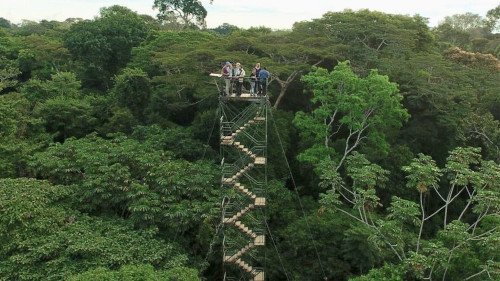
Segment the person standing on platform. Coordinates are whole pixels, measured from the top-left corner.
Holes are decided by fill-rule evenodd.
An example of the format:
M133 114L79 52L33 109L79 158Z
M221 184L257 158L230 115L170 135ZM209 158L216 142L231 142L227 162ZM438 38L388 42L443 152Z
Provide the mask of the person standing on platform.
M231 81L232 75L232 66L230 62L226 62L221 71L222 78L224 79L225 83L225 95L228 96L229 96L230 92Z
M260 88L259 95L266 96L267 92L267 81L270 76L270 74L264 66L259 72L259 80Z
M255 87L256 81L255 68L253 68L251 73L250 76L250 94L253 96L255 93Z
M251 79L250 84L251 82L251 94L254 95L259 91L259 78L260 66L260 62L259 64L258 62L252 70Z
M239 96L240 96L242 92L242 88L244 80L245 75L245 71L240 63L236 63L236 69L235 73L236 83L236 95Z

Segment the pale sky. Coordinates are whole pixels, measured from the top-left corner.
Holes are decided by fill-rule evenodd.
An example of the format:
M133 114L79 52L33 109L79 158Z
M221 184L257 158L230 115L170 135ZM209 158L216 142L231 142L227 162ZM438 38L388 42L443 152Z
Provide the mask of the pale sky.
M216 0L210 5L208 0L201 0L208 12L207 21L208 27L215 27L225 22L241 27L247 28L253 26L265 26L277 29L290 29L294 22L318 18L328 11L341 11L347 8L357 10L365 8L389 13L413 15L418 14L429 19L431 26L435 26L446 16L460 13L471 12L484 16L488 10L493 8L500 4L499 0L367 0L307 0L303 1L295 0ZM156 15L156 11L152 10L153 0L0 0L0 17L4 17L12 22L17 23L24 19L38 21L44 19L61 21L67 18L92 18L98 15L100 7L115 5L123 5L142 14Z

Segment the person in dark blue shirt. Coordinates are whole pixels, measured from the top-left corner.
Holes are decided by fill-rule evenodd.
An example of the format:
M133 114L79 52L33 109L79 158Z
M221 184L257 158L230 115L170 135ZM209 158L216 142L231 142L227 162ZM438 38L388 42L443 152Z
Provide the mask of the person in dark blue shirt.
M258 94L261 95L265 96L267 91L267 81L270 76L270 74L265 67L259 71L259 74L258 78L260 83L259 84L259 90Z

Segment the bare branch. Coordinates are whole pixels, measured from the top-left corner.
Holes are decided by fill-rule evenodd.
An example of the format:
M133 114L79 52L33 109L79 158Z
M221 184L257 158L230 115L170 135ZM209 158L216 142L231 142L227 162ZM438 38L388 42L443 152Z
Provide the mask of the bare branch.
M419 250L421 237L422 236L423 228L425 221L425 213L423 201L423 194L424 193L420 192L420 201L421 217L422 215L420 226L419 233L417 241L416 251L417 255Z
M377 48L376 51L379 51L383 44L384 45L389 45L387 44L385 39L384 38Z
M466 205L461 213L458 218L458 220L461 220L467 209L468 209L472 202L472 200L471 200L474 195L476 191L476 189L473 190L472 195L469 191L467 187L466 189L469 196L469 199Z
M338 191L339 193L345 200L354 205L354 202L351 200L339 190Z
M485 272L488 272L486 271L488 270L485 269L481 270L481 271L470 276L465 279L465 280L469 280L475 277L480 275Z
M446 202L446 198L445 200L444 198L437 189L438 188L434 188L432 189L436 192L443 202Z

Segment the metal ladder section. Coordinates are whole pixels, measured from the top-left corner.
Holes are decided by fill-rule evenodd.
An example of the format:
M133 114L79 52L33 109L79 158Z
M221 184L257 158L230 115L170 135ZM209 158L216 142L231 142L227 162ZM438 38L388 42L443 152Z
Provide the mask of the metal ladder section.
M223 261L231 270L225 272L224 279L228 281L233 280L242 280L265 281L265 272L262 266L263 260L259 248L265 245L265 235L263 230L263 219L259 219L259 214L264 214L255 209L265 207L266 201L264 190L267 179L265 168L267 161L266 157L267 141L267 100L263 98L258 101L239 101L234 104L229 100L221 100L222 114L220 120L220 140L222 159L222 174L221 185L227 190L226 197L230 199L225 202L222 220L224 224ZM239 275L238 279L231 275Z

